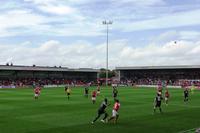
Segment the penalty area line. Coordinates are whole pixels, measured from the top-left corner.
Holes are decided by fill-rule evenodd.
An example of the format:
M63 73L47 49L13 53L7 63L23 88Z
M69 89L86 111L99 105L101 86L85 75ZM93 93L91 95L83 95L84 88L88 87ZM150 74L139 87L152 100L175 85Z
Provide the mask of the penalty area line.
M177 133L187 133L188 132L197 130L199 128L191 128L193 129L184 130Z

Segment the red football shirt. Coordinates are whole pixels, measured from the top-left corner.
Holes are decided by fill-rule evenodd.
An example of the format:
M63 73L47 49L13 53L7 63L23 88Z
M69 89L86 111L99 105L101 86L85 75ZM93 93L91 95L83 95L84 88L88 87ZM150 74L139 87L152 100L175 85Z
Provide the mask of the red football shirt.
M35 94L39 94L40 90L37 88L34 89Z
M96 91L93 91L92 96L92 97L96 97Z
M116 102L114 105L113 109L117 111L118 111L120 107L120 103Z
M169 91L165 92L165 97L169 97L169 92L167 92Z

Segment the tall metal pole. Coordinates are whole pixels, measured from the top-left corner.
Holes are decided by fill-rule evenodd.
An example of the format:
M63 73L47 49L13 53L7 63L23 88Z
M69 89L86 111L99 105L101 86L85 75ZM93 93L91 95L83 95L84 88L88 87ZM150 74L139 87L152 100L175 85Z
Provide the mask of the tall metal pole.
M109 29L109 25L113 24L112 23L112 21L103 21L103 24L106 25L107 36L107 40L106 43L107 41L106 46L106 86L108 86L108 49L109 51L108 42L109 38L108 37Z
M109 28L107 23L107 43L106 48L107 46L106 51L106 86L108 86L108 32Z

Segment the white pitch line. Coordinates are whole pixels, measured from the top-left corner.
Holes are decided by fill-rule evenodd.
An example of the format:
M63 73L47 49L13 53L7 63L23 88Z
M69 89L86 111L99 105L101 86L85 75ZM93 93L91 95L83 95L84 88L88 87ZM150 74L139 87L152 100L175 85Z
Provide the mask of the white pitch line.
M179 133L186 133L190 131L198 129L199 128L194 128L190 129L178 132Z

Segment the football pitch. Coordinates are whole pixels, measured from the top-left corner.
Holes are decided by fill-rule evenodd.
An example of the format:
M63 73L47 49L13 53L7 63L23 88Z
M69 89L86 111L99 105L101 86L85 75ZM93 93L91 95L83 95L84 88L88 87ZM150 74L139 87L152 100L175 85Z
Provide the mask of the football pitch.
M0 89L0 133L74 133L140 133L177 133L181 132L184 133L195 132L195 128L200 128L200 91L195 90L194 94L190 94L190 99L188 103L183 102L183 89L169 89L170 95L169 105L167 107L163 102L162 105L163 114L160 114L159 110L153 115L153 102L155 95L155 88L143 88L121 87L118 88L118 99L120 100L121 106L119 113L119 120L117 124L109 123L101 123L101 118L92 125L91 122L97 114L97 111L104 97L107 97L111 105L106 109L110 116L114 102L112 96L112 87L108 88L102 87L101 96L97 96L97 100L96 104L92 104L91 97L88 98L84 97L84 87L77 87L72 89L72 93L69 101L64 92L64 88L44 88L41 93L41 95L38 100L33 100L33 89L28 88L26 89ZM90 92L97 87L90 87Z

